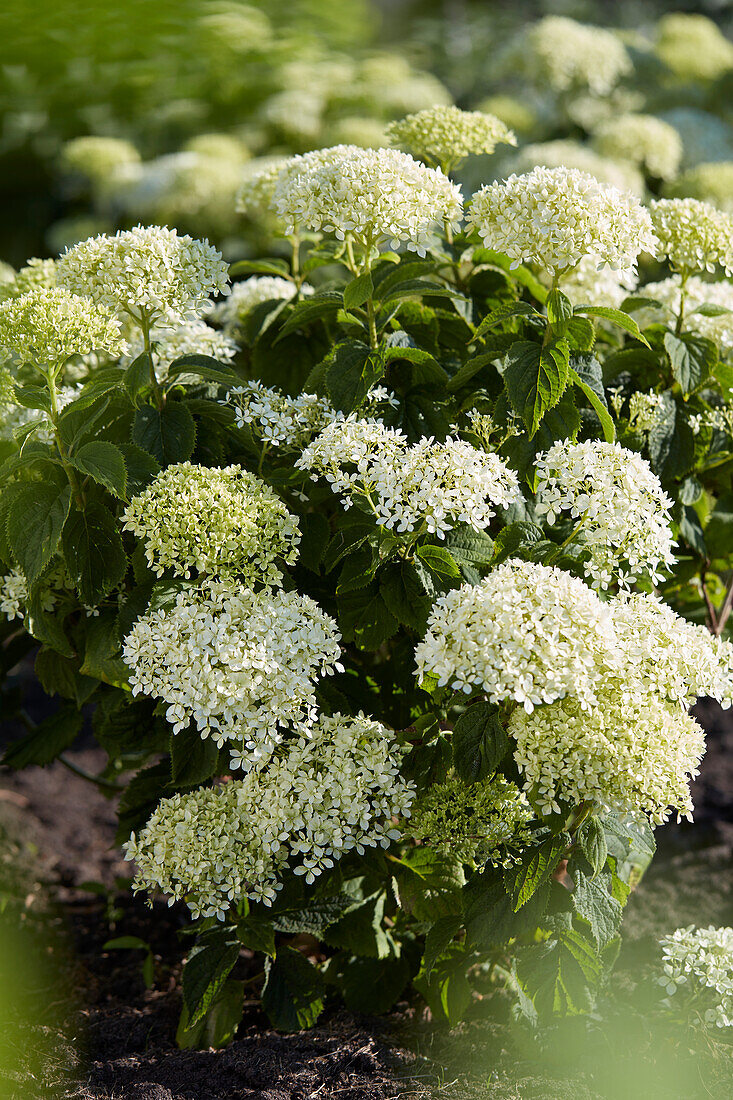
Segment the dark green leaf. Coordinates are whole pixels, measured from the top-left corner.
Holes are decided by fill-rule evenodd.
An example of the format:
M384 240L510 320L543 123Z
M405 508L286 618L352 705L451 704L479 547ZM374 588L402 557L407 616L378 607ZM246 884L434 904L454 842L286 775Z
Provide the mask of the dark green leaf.
M459 717L454 726L452 739L454 766L461 779L468 785L481 781L493 773L509 750L509 740L500 719L498 708L489 703L477 702L472 705Z
M278 341L289 333L297 330L315 321L334 316L343 305L343 295L339 292L323 291L294 304L288 317L278 334Z
M388 609L401 624L420 634L424 633L431 605L431 601L427 596L415 564L409 561L390 563L380 574L380 592Z
M136 411L132 432L132 442L150 454L163 466L187 461L193 452L196 438L195 424L190 411L183 402L169 402L160 410L155 406L146 405Z
M230 278L235 279L238 275L263 274L284 277L289 277L289 267L286 261L278 259L269 259L265 260L243 260L237 261L231 265L229 270Z
M347 310L362 306L372 295L374 289L372 276L370 271L364 271L345 286L343 293L343 306Z
M237 936L243 946L251 950L260 952L274 958L276 956L275 933L272 921L268 918L258 916L250 914L237 923Z
M547 316L555 334L564 336L573 315L573 306L567 296L557 289L553 289L549 293L545 303L547 312Z
M596 816L591 816L583 824L576 834L576 838L580 849L593 870L593 877L597 876L605 867L608 851L605 831L602 824Z
M567 344L562 340L542 348L539 344L519 340L507 352L504 362L504 382L508 396L514 410L524 421L531 436L535 434L544 414L558 403L567 385L569 369Z
M461 889L465 881L461 861L456 857L425 846L412 849L404 854L402 858L392 863L396 892L401 908L420 921L434 922L442 917L460 913L462 906Z
M319 573L321 563L331 535L330 526L326 517L316 512L309 512L299 518L299 524L302 534L298 549L299 553L298 562L314 573Z
M93 607L123 579L127 569L127 560L117 524L110 511L100 503L93 502L88 504L83 511L73 508L63 526L62 539L65 560L71 577L84 603Z
M124 387L134 404L138 394L152 386L152 365L150 356L146 351L138 356L126 370L124 376Z
M383 1014L390 1010L403 992L411 978L411 971L409 963L404 953L398 958L393 957L382 959L337 957L329 962L328 974L329 980L334 980L341 990L346 1007L352 1011L374 1014Z
M127 474L123 455L119 448L112 443L96 440L84 444L70 455L70 462L83 474L89 476L109 490L112 494L124 499L126 495L127 483Z
M520 864L507 870L505 880L507 887L511 890L515 911L524 906L542 884L549 880L568 844L567 834L559 834L550 837L537 847L523 852Z
M368 585L373 577L377 562L375 561L373 548L369 543L365 543L351 553L344 559L336 590L338 595L356 591Z
M484 317L474 333L474 339L478 339L502 322L515 317L530 317L542 320L542 315L531 305L521 301L507 303L498 307Z
M13 493L6 523L8 542L14 556L30 585L40 576L58 547L60 536L69 512L71 497L71 491L68 485L58 489L57 485L33 482L24 485Z
M376 958L386 958L391 952L391 943L382 926L384 914L385 894L381 892L366 899L349 910L346 914L330 925L324 934L324 939L329 945L346 949L355 955Z
M130 497L134 496L143 491L146 487L160 471L160 466L156 459L135 444L124 443L119 445L119 449L123 457L127 472L127 489Z
M191 951L184 967L182 983L183 1000L188 1012L188 1028L192 1027L204 1016L220 990L239 957L241 944L231 927L225 926L205 933Z
M432 545L422 545L417 548L417 554L419 558L436 577L451 580L457 580L461 578L460 571L450 552L443 547Z
M358 341L349 341L336 345L329 357L326 375L326 384L330 396L336 408L343 412L350 413L363 401L372 385L383 375L384 363L368 345Z
M432 925L426 936L421 969L423 973L429 974L438 959L447 949L462 927L462 918L458 914L441 918Z
M717 349L712 341L702 337L686 334L678 337L667 331L664 337L664 345L670 360L674 377L679 383L683 393L688 394L695 390L708 378L715 367L718 359Z
M217 773L219 759L219 750L212 738L203 739L197 728L192 725L171 736L170 748L172 784L176 787L198 786Z
M244 982L229 979L224 982L215 1000L210 1006L206 1014L195 1025L190 1025L187 1008L184 1002L176 1035L176 1043L182 1050L195 1049L207 1049L226 1045L233 1037L242 1018L244 995Z
M603 949L618 933L622 918L622 906L612 895L609 889L610 876L606 875L588 879L581 871L575 870L574 875L575 887L571 895L574 907L578 915L590 925L591 932L599 949Z
M387 606L380 592L371 587L346 595L340 599L338 620L346 641L354 640L359 649L376 650L385 641L397 632L399 625L398 621Z
M279 950L276 960L267 958L265 964L266 980L262 992L262 1006L275 1029L290 1032L312 1027L324 1008L324 984L320 972L301 954L287 946Z
M649 347L648 341L639 328L637 323L629 316L620 310L606 307L581 305L575 307L575 313L601 317L624 329L642 343Z
M649 434L649 451L653 468L664 483L689 472L694 462L695 446L695 437L681 410L670 392L666 391L662 396L662 401Z
M50 763L61 753L71 746L82 728L83 716L78 710L64 707L40 724L34 730L17 740L10 743L2 759L3 764L17 770L33 765L44 766Z
M614 443L616 438L615 426L608 409L604 394L602 398L595 387L581 377L571 365L570 372L570 381L581 390L596 413L600 422L605 442Z

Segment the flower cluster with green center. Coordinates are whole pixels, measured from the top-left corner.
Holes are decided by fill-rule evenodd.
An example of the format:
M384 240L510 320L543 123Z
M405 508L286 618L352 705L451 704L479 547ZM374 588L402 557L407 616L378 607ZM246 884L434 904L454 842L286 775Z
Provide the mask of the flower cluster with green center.
M626 584L647 576L655 583L674 562L672 533L670 528L672 502L646 460L618 444L595 441L577 442L557 441L537 461L537 513L551 525L566 511L578 524L578 540L590 553L584 569L596 587L607 588L614 580Z
M517 264L524 262L535 263L554 273L577 266L584 257L591 257L596 263L617 269L634 268L640 251L654 251L656 242L649 213L634 196L602 184L586 173L574 169L538 167L528 173L484 186L471 199L468 221L475 227L486 246L506 254Z
M309 884L351 850L362 852L368 847L386 847L401 836L392 819L408 817L415 790L398 772L402 751L386 727L361 715L347 716L320 717L307 736L281 745L267 766L238 780L162 800L138 838L133 834L126 847L127 858L137 862L136 890L162 889L173 901L185 899L195 916L215 916L223 919L229 907L247 897L271 905L282 885L281 876L287 864Z
M714 274L717 266L722 267L728 276L733 275L733 217L705 203L691 198L681 199L663 199L652 201L650 205L650 213L658 243L657 248L646 248L660 258L666 258L675 270L686 275L707 271Z
M19 297L0 302L0 347L17 355L22 362L28 362L44 369L58 370L69 357L96 351L103 351L115 356L125 353L126 345L119 320L103 306L60 287L28 291Z
M664 988L671 1009L688 1007L703 1015L704 1023L718 1028L733 1027L733 928L712 926L700 928L690 925L661 938L659 942L662 950L662 972L656 981Z
M454 106L436 106L408 115L400 120L392 122L387 126L387 133L393 145L399 145L430 166L441 167L446 173L469 155L492 154L497 144L503 143L516 146L516 137L508 127L496 116L478 111L464 111Z
M421 527L441 538L457 524L464 523L476 529L486 528L496 513L492 505L508 507L520 497L517 475L496 454L479 451L463 440L448 438L443 444L426 437L410 445L400 430L387 427L379 420L358 419L353 416L335 418L306 449L295 464L298 468L312 471L312 478L324 477L347 509L356 500L372 509L378 524L399 533L409 533Z
M392 149L366 149L345 145L317 151L291 160L278 179L273 198L274 209L285 223L288 235L302 229L334 233L340 241L351 236L370 248L386 241L393 249L401 244L424 256L435 229L447 224L457 230L462 216L462 198L460 190L440 169L427 167L408 154Z
M67 250L57 262L58 283L117 314L139 319L143 317L160 325L180 324L197 313L213 294L229 294L228 267L218 251L208 243L160 226L137 226L130 230L90 238Z
M297 558L297 547L300 537L297 518L289 513L281 499L259 478L236 465L223 468L209 468L185 462L167 467L139 494L133 497L124 514L125 528L144 541L146 558L151 569L160 577L168 568L177 576L189 578L194 570L209 576L237 576L243 583L279 585L281 578L276 559L292 564Z
M129 667L132 691L163 700L167 705L166 717L176 733L194 721L203 738L211 737L219 746L232 741L232 766L249 770L272 752L284 728L307 729L316 719L315 679L339 669L340 636L335 623L311 598L294 592L255 591L237 586L228 579L182 589L171 606L149 610L137 620L123 641L123 658Z

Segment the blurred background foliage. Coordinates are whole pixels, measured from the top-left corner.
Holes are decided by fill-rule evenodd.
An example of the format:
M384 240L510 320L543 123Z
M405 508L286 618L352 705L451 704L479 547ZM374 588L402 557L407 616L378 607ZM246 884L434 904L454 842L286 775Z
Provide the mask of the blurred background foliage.
M6 0L0 9L0 257L17 267L31 255L49 255L87 235L142 221L166 223L217 241L233 260L265 246L261 229L234 213L234 197L244 173L257 169L260 157L293 153L340 142L383 145L385 122L442 101L493 111L516 130L520 146L490 158L474 158L462 182L467 193L488 179L540 163L578 166L642 194L690 195L733 208L733 0L671 5L654 0L256 0L102 0L83 6L76 0L40 0L31 10L25 0ZM568 77L562 57L548 69L537 22L558 16L609 29L626 54L629 66L603 87L581 68ZM650 116L665 126L642 125L643 137L624 147L608 124L628 114Z

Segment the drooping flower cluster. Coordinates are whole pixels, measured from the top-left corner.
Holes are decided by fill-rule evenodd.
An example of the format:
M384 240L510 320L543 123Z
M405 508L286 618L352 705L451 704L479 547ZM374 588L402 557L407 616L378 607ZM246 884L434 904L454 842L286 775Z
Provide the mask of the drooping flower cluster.
M596 129L593 139L594 146L601 155L630 161L642 167L649 176L665 180L673 178L678 172L683 153L682 142L677 132L671 125L652 115L628 113L610 118Z
M458 857L462 862L478 867L488 862L506 867L516 860L514 853L526 847L530 839L527 824L533 814L525 797L517 787L500 775L468 786L452 773L444 783L433 784L419 796L412 809L411 819L405 833L415 839Z
M212 357L223 363L230 363L238 351L238 345L226 333L218 332L200 319L192 319L172 328L155 329L151 334L156 372L159 378L164 378L173 362L184 356L195 355L203 355ZM131 362L146 349L142 338L137 337L130 340L129 349L126 361Z
M557 441L537 462L537 511L551 526L564 511L580 524L577 538L591 554L584 568L596 587L607 588L615 579L625 584L648 575L654 584L661 576L661 571L673 563L673 543L670 525L670 511L672 504L646 460L618 444L595 441L577 442Z
M516 137L508 127L496 116L478 111L464 111L454 106L435 106L409 115L388 125L387 132L392 144L401 146L427 164L434 167L439 166L448 171L469 155L492 154L497 144L503 143L516 145Z
M356 498L364 506L371 509L380 525L400 533L411 532L423 525L423 529L442 537L457 524L464 523L478 529L486 528L496 512L492 505L507 506L519 498L518 476L495 455L478 450L462 440L449 438L442 444L427 437L410 446L401 430L386 427L380 420L355 419L354 415L333 420L306 449L294 465L312 472L313 479L323 476L348 509Z
M649 697L614 692L605 686L596 706L587 711L572 695L528 714L519 707L510 718L508 732L515 742L514 759L523 775L528 798L542 813L560 812L562 802L574 807L587 800L601 808L626 812L642 810L656 824L666 821L670 806L683 816L691 817L693 808L689 788L689 778L695 776L704 750L704 731L685 711Z
M46 369L58 370L70 356L101 350L117 356L127 350L119 321L102 306L60 287L30 291L17 298L9 298L0 303L0 347L16 354L21 360Z
M727 280L707 281L697 276L690 276L684 284L683 330L697 334L713 341L725 352L733 350L733 283ZM678 275L659 282L646 284L643 288L643 295L661 303L664 308L659 317L659 311L649 310L652 320L669 321L678 318L682 302L680 279ZM708 316L698 310L706 304L728 311Z
M654 230L659 243L656 249L645 247L660 258L667 258L674 269L685 274L707 271L713 273L718 265L724 269L727 275L733 275L733 218L709 205L694 199L662 199L651 202L650 209Z
M233 284L230 295L221 302L214 303L207 311L207 315L210 319L223 326L226 331L235 334L247 315L260 304L268 301L287 300L294 298L298 292L301 296L309 296L313 294L313 288L307 284L303 284L298 291L293 281L276 276L263 276L250 278Z
M185 462L166 467L143 491L132 499L124 514L125 527L145 542L145 554L150 567L159 577L169 568L176 576L191 577L192 569L209 576L237 576L246 584L279 585L282 576L276 564L278 557L291 565L297 558L297 546L300 539L297 518L289 513L283 501L259 478L236 465L223 468L210 468Z
M223 919L229 906L247 897L271 905L281 885L280 876L287 863L310 884L348 851L380 846L385 848L400 835L391 819L409 816L414 788L398 774L401 750L384 726L361 715L353 717L321 717L306 737L283 745L266 767L220 787L206 788L162 800L140 835L127 844L127 858L137 861L136 890L160 888L173 900L185 898L195 916L216 916Z
M733 1026L733 928L710 926L698 929L690 925L661 938L659 942L662 950L662 972L657 980L664 989L673 1009L690 1007L694 1004L696 1013L702 1012L705 1023L720 1028Z
M240 428L247 424L256 435L269 444L280 447L284 446L302 449L332 421L337 415L329 400L316 395L303 393L294 398L258 381L252 381L243 386L230 388L226 400L235 407L236 423Z
M284 726L305 729L316 719L314 679L338 669L339 637L335 622L310 598L294 592L255 591L235 586L229 581L208 581L199 587L181 590L170 608L146 611L123 641L123 657L129 667L133 694L143 693L167 702L166 718L177 732L194 721L203 738L211 736L218 745L233 741L232 765L248 770L271 752Z
M632 64L625 47L618 36L608 30L583 24L562 16L547 16L533 26L528 35L530 51L528 63L538 84L547 83L556 92L586 89L598 96L607 95L624 75L632 71Z
M56 262L52 259L40 259L35 257L28 260L27 264L22 267L8 278L0 281L0 300L10 297L17 298L33 290L46 289L56 287Z
M371 247L385 241L393 248L405 243L407 248L424 256L432 230L446 222L457 229L462 215L462 198L460 190L440 169L427 167L409 155L394 149L364 149L354 146L338 146L291 159L279 178L274 192L273 204L280 218L287 223L286 233L292 233L301 228L334 233L341 241L348 235Z
M415 649L418 678L434 677L439 685L470 694L478 688L492 704L513 700L530 713L537 707L571 695L587 708L596 701L598 680L613 648L613 630L609 610L582 581L557 568L513 559L497 567L477 585L467 584L438 598L433 607L425 637Z
M160 325L181 323L197 313L212 294L229 294L228 267L217 250L208 243L160 226L138 226L130 230L89 238L66 251L57 262L57 276L60 284L117 313L139 319L142 315Z
M596 263L618 269L635 267L639 252L653 250L656 243L648 211L632 196L600 183L591 176L574 169L539 167L522 176L513 175L503 182L495 182L480 189L472 198L468 220L477 230L486 246L505 253L517 263L532 262L556 273L577 266L584 257L591 257Z

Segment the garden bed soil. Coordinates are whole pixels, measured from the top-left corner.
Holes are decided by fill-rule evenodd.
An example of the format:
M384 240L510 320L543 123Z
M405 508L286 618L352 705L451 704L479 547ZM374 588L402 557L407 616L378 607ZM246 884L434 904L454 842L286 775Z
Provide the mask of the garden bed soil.
M0 1043L0 1096L21 1100L53 1096L67 1100L289 1100L424 1098L428 1096L487 1097L497 1100L553 1100L560 1097L595 1098L601 1096L577 1077L548 1079L502 1063L485 1027L471 1023L450 1038L436 1033L406 1003L385 1020L363 1019L338 1010L325 1013L314 1030L288 1036L272 1031L254 996L259 963L244 956L238 978L255 979L236 1040L223 1051L183 1051L174 1042L180 1002L178 978L187 946L182 909L157 903L153 908L119 890L119 880L131 872L114 845L115 807L102 793L57 762L47 768L0 774L0 829L4 848L2 893L8 899L0 962L11 975L0 1009L8 1017ZM683 923L733 924L733 721L714 703L698 707L709 734L708 753L695 788L696 824L670 825L658 832L661 852L629 904L625 928L632 965L635 946ZM156 980L149 990L143 978L144 950L103 950L104 943L119 936L136 936L151 946ZM105 756L96 748L68 754L77 766L93 772L102 768ZM13 997L13 964L22 995ZM486 1064L490 1048L495 1062Z

